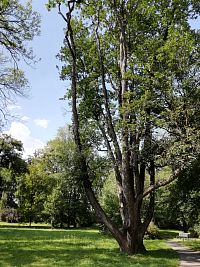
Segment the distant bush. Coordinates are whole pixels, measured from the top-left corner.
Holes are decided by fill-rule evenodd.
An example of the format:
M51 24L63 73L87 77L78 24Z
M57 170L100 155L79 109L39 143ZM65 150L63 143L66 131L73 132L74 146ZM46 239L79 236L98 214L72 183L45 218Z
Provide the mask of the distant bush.
M149 225L145 234L145 239L160 239L159 229L152 221Z
M198 223L194 225L193 229L190 230L191 236L191 237L198 238L200 235L200 223Z
M189 230L190 234L191 237L196 238L200 237L200 215L199 215L197 220L193 227L192 226Z
M16 209L12 208L6 208L0 211L0 221L12 223L17 222L19 222L20 217Z
M196 227L192 228L190 228L189 231L191 239L192 238L198 238L199 236L198 229L197 231ZM199 230L200 230L200 229L199 228Z

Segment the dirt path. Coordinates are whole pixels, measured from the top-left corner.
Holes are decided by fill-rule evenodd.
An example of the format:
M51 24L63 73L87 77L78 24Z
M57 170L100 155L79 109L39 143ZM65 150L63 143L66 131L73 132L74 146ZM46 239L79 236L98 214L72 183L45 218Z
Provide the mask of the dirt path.
M181 261L180 263L180 267L200 267L200 252L198 252L194 251L187 247L183 246L177 242L173 240L169 240L168 243L172 248L173 249L178 252Z

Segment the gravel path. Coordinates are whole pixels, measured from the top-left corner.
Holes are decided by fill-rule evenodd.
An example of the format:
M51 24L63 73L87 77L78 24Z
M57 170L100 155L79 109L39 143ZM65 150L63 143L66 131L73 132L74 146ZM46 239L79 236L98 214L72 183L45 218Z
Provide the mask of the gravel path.
M173 249L178 253L181 261L180 263L180 267L200 267L200 252L194 251L187 247L183 246L179 243L173 240L169 240L168 243L172 248Z

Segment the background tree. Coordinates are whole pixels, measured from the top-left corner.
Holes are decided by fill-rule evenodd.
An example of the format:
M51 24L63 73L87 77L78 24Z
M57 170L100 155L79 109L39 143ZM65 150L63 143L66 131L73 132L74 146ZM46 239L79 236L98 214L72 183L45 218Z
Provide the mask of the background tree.
M79 180L79 171L77 167L77 156L74 143L71 137L70 131L65 128L61 128L58 132L58 134L56 138L48 143L43 156L46 162L47 170L55 179L55 185L45 204L45 213L49 218L53 226L58 226L63 227L63 225L68 227L73 226L90 226L94 221L93 212L85 195L84 189ZM107 164L103 158L93 153L91 149L87 150L88 159L87 163L91 173L93 173L93 181L96 192L100 193L102 182L107 175ZM85 139L88 140L88 139L85 133Z
M144 251L143 238L146 230L153 216L154 208L155 190L175 180L197 155L199 148L199 127L196 121L199 117L198 105L199 101L199 40L199 34L191 29L187 20L199 15L199 5L197 1L141 1L123 0L121 1L86 1L82 4L78 1L49 1L49 8L57 5L60 14L66 23L64 45L60 53L60 58L64 64L61 73L61 78L71 80L71 88L68 93L71 100L73 116L73 130L77 153L79 157L80 179L85 187L86 193L95 210L98 217L108 228L119 244L121 251L132 254ZM87 123L93 122L97 125L105 146L112 161L118 188L118 193L122 223L122 230L115 226L103 210L98 201L92 189L91 177L87 165L87 156L84 152L84 146L80 129L81 120L84 116ZM164 180L155 180L156 167L171 166L171 175ZM145 217L141 217L144 197L148 202ZM62 12L61 6L66 6L67 11ZM159 132L163 135L158 137Z
M33 158L31 162L29 163L28 168L28 172L23 175L19 176L17 182L17 188L16 197L18 200L18 209L21 216L21 221L25 222L29 222L30 227L33 222L43 221L42 213L44 209L44 203L46 200L48 195L52 189L52 185L51 180L46 171L43 163L37 158Z
M27 42L31 41L34 37L39 34L39 28L40 22L39 15L32 10L31 1L29 1L23 5L17 0L2 0L0 3L0 46L1 50L0 55L0 62L1 66L0 71L0 114L1 112L0 121L0 126L2 127L5 121L5 118L8 111L6 107L15 101L15 96L26 96L27 82L25 78L23 71L18 68L18 64L21 58L27 63L34 62L34 56L31 49L27 48Z
M74 226L74 227L82 225L85 221L91 217L89 213L89 207L87 199L84 195L83 190L77 183L76 179L75 162L76 160L75 155L74 144L72 140L65 134L62 128L55 139L49 142L44 152L43 157L46 163L47 171L51 176L55 184L52 191L49 195L45 204L45 213L48 219L53 227L61 227L68 226L66 227Z
M162 227L169 228L175 228L180 229L186 232L190 231L194 232L195 226L199 224L200 204L200 198L199 191L200 187L199 170L199 157L198 159L178 177L178 180L164 189L160 189L158 193L159 198L156 202L155 219L158 224Z
M105 211L112 220L116 225L121 228L122 226L122 222L120 214L120 210L119 203L117 195L117 186L115 178L114 173L111 173L104 183L103 188L101 193L100 202Z
M26 163L22 158L22 149L23 151L22 143L8 135L5 134L0 137L0 190L1 214L6 213L13 208L15 209L17 206L16 198L15 197L15 193L17 189L17 184L16 182L17 176L21 175L27 171L27 167Z
M28 173L19 177L18 180L18 189L16 194L19 204L19 210L22 215L21 221L29 221L30 223L39 221L43 221L51 223L52 227L71 227L90 226L94 221L93 211L86 197L83 186L79 182L79 174L77 156L74 143L72 139L69 127L64 127L59 130L56 138L48 142L47 146L31 159L28 166ZM84 152L88 154L88 167L93 177L93 182L96 193L99 195L101 190L102 185L107 176L108 169L108 165L105 158L96 154L91 148ZM85 130L85 140L89 140Z

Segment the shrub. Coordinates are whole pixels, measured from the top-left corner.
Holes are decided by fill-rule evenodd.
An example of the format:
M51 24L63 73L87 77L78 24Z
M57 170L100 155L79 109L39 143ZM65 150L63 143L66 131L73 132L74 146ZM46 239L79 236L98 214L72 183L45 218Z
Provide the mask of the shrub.
M0 221L12 223L17 222L19 222L20 217L16 209L12 208L6 208L0 211Z
M200 223L196 223L198 224L194 225L194 230L196 234L196 236L193 236L197 238L200 236Z
M199 236L199 234L195 226L194 228L190 228L189 231L191 239L192 238L198 238Z
M152 221L149 225L145 234L145 239L160 239L159 229Z

